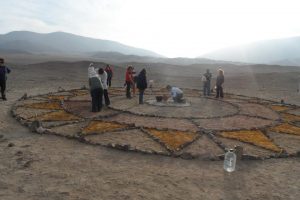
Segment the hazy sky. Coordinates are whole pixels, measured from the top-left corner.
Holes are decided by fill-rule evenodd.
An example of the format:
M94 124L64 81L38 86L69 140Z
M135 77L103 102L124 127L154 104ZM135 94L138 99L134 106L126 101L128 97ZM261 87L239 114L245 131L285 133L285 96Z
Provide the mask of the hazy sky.
M0 20L0 33L5 33L16 30L26 30L45 33L47 32L62 31L102 39L114 40L129 45L148 49L170 57L180 56L193 57L224 47L260 40L300 35L300 0L294 0L172 0L0 0L1 15Z

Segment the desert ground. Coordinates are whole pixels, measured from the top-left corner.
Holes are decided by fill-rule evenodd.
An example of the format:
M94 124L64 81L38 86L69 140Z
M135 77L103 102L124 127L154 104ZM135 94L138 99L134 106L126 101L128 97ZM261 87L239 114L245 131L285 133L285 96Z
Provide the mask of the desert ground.
M6 200L27 199L56 199L76 199L80 200L103 199L216 199L220 200L251 199L300 199L300 157L262 160L246 160L238 162L236 171L230 174L224 172L222 161L187 160L157 155L148 155L132 152L126 152L108 148L86 145L77 141L50 135L39 135L31 132L16 121L10 114L11 106L25 93L32 95L42 94L57 91L59 87L66 89L79 88L87 84L87 68L90 61L65 62L59 61L36 64L16 63L12 59L7 63L11 66L12 72L9 76L7 94L8 101L0 101L1 112L0 121L0 199ZM299 105L300 99L299 87L300 77L300 68L259 65L239 66L230 64L221 66L225 71L225 92L248 95L278 101L282 99L286 102ZM219 65L203 65L181 66L161 64L131 63L137 71L145 67L148 72L148 79L154 79L156 88L169 84L189 88L202 88L200 75L208 68L213 72L215 77ZM114 67L115 74L112 85L122 87L124 80L125 68L129 63L121 63ZM96 66L101 66L105 64L95 62Z

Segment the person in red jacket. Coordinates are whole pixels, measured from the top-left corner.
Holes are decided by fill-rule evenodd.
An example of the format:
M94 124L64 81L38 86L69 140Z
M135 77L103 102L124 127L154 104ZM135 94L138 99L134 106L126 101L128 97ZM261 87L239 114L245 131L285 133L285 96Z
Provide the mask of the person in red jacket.
M108 64L107 63L105 70L105 71L107 74L107 86L110 87L111 87L111 83L113 75L113 71L110 65Z
M131 90L130 92L131 87L134 82L133 77L133 68L132 66L128 66L127 70L126 71L125 77L126 91L126 97L130 99L131 97Z

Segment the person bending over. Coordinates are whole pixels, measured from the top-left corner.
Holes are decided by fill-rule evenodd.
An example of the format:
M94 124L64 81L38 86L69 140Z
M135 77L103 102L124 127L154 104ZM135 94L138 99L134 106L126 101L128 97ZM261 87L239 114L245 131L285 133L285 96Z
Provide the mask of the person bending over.
M177 87L173 87L169 85L166 87L169 92L170 92L171 96L172 97L174 102L179 103L181 103L183 100L183 91Z

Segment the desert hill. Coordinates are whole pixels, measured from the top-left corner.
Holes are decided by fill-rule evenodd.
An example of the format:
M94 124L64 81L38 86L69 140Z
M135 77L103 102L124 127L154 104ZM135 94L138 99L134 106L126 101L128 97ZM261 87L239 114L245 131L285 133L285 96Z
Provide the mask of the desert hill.
M53 53L68 54L94 52L100 51L107 52L111 52L111 51L129 55L136 55L143 56L160 57L161 55L151 51L139 48L128 46L114 41L90 38L63 32L56 32L44 34L26 31L16 31L1 35L0 36L0 49L5 50L15 50L28 52L35 53Z

